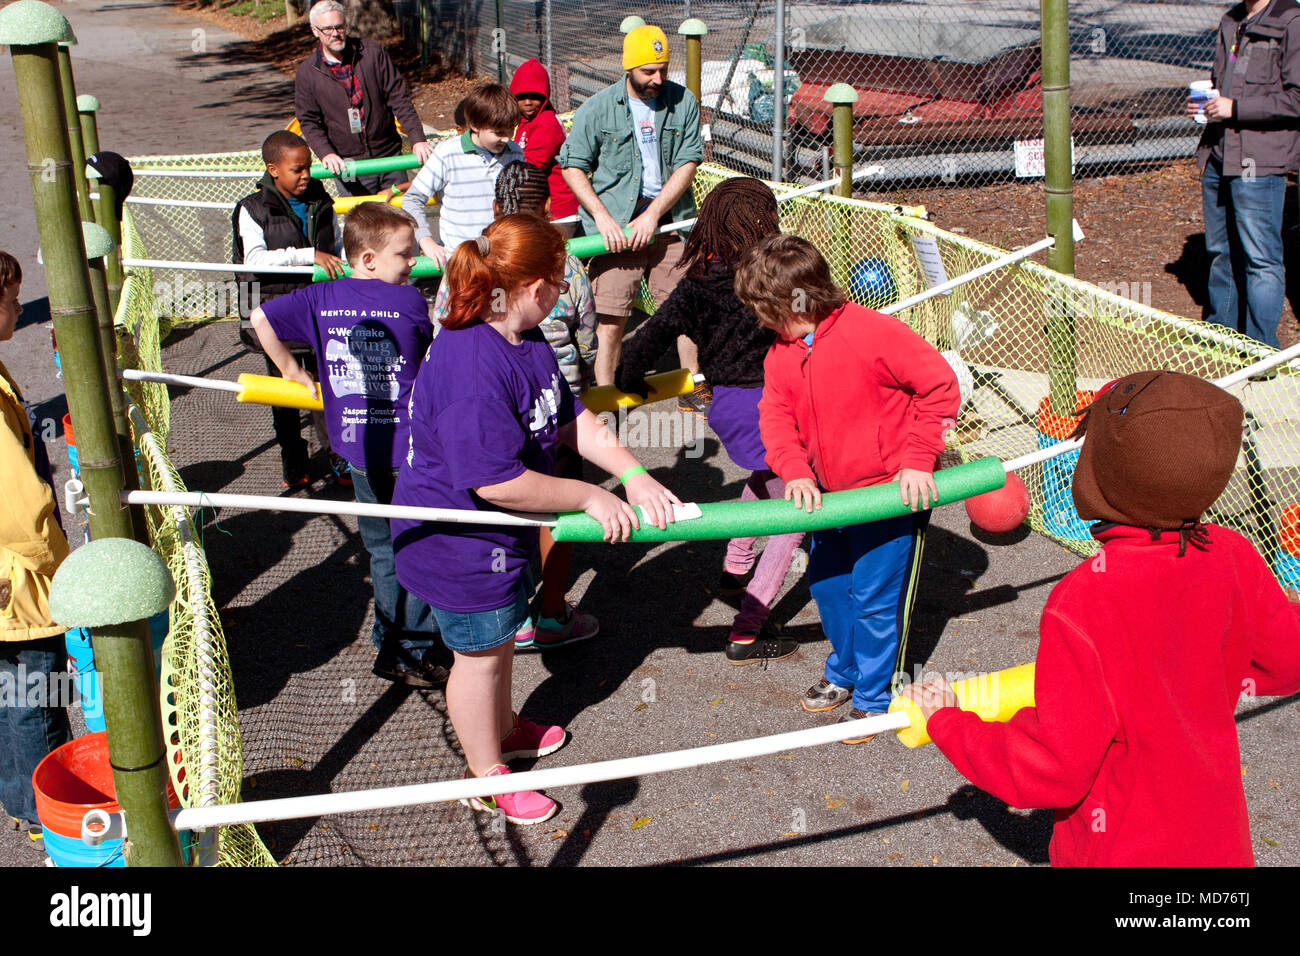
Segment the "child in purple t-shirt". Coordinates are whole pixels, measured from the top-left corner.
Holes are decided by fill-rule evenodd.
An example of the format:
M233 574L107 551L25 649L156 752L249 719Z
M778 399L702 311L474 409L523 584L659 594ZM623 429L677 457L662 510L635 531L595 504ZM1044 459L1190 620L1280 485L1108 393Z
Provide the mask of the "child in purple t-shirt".
M317 283L267 303L253 312L252 325L263 347L285 379L299 382L315 392L316 384L283 343L286 339L310 343L322 373L321 394L332 450L350 463L356 500L363 503L390 504L398 469L409 444L408 400L418 366L433 336L422 293L405 284L414 261L414 225L409 214L386 203L365 203L355 208L345 220L344 251L353 269L352 277ZM373 671L377 676L423 689L446 682L449 657L434 638L436 623L429 606L402 589L394 571L391 534L386 518L360 517L357 525L370 556L375 605L372 639L378 652Z
M679 499L652 478L576 398L560 373L555 354L538 328L566 289L564 237L557 229L533 215L515 214L496 220L477 241L459 245L448 264L449 302L443 328L425 358L411 394L411 447L394 495L394 504L482 510L503 509L532 512L583 511L600 521L610 542L624 540L639 521L631 505L640 505L647 519L663 529ZM443 641L456 656L446 694L448 711L473 777L508 773L508 760L550 754L567 742L567 731L516 716L511 708L512 661L517 630L529 613L523 573L538 542L537 528L418 522L396 519L392 523L397 571L401 584L433 606ZM556 813L556 804L541 793L525 791L466 802L478 809L502 810L507 820L521 824L539 823ZM623 481L628 502L593 484L554 476L556 451L561 442Z

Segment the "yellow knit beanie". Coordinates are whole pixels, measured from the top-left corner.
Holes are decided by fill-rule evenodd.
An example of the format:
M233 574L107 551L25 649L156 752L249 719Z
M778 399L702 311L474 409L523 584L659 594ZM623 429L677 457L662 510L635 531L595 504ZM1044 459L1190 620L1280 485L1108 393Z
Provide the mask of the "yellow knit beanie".
M652 64L667 64L669 60L669 50L667 37L658 26L644 25L631 30L625 37L622 64L625 71Z

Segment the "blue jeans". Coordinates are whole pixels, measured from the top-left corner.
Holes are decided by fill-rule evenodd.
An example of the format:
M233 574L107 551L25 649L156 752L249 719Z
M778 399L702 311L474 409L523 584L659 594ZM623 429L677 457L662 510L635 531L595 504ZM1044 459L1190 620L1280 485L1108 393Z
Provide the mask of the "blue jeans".
M1211 156L1201 177L1206 246L1211 259L1208 281L1209 309L1208 320L1244 334L1276 349L1279 345L1277 329L1281 317L1285 293L1282 230L1285 178L1281 175L1255 176L1252 180L1244 176L1223 176L1220 163Z
M378 650L377 664L389 665L399 656L408 666L417 664L432 652L431 662L450 664L450 656L434 638L439 630L431 608L423 601L406 591L397 580L390 527L387 518L358 517L358 528L369 555L375 607L372 641ZM389 469L367 472L353 466L351 471L355 498L360 503L391 504L396 474Z
M7 814L33 823L38 822L31 777L38 763L53 750L72 739L66 712L57 696L59 688L70 686L70 682L53 679L53 675L66 671L67 665L63 634L42 640L0 643L0 800Z
M902 666L929 511L854 526L813 532L808 569L809 587L833 650L825 663L824 677L833 684L854 689L852 707L872 714L888 711L895 674Z

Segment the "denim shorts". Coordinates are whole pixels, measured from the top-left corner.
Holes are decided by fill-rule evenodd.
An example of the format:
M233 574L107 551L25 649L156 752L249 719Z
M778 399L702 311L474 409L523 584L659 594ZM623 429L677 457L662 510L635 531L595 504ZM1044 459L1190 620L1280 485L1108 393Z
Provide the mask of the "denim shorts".
M511 603L497 609L475 612L456 612L433 608L443 642L452 652L471 653L491 650L513 640L517 631L529 616L529 600L523 577Z

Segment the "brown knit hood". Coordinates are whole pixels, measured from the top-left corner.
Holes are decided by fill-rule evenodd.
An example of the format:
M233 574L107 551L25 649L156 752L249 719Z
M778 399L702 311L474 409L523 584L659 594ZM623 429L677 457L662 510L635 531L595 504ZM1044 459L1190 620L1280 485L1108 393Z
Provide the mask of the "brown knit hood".
M1079 517L1156 530L1195 530L1202 515L1224 490L1234 470L1242 442L1244 411L1238 399L1206 380L1179 373L1148 370L1121 378L1104 390L1090 406L1076 434L1086 434L1073 480L1072 495Z

